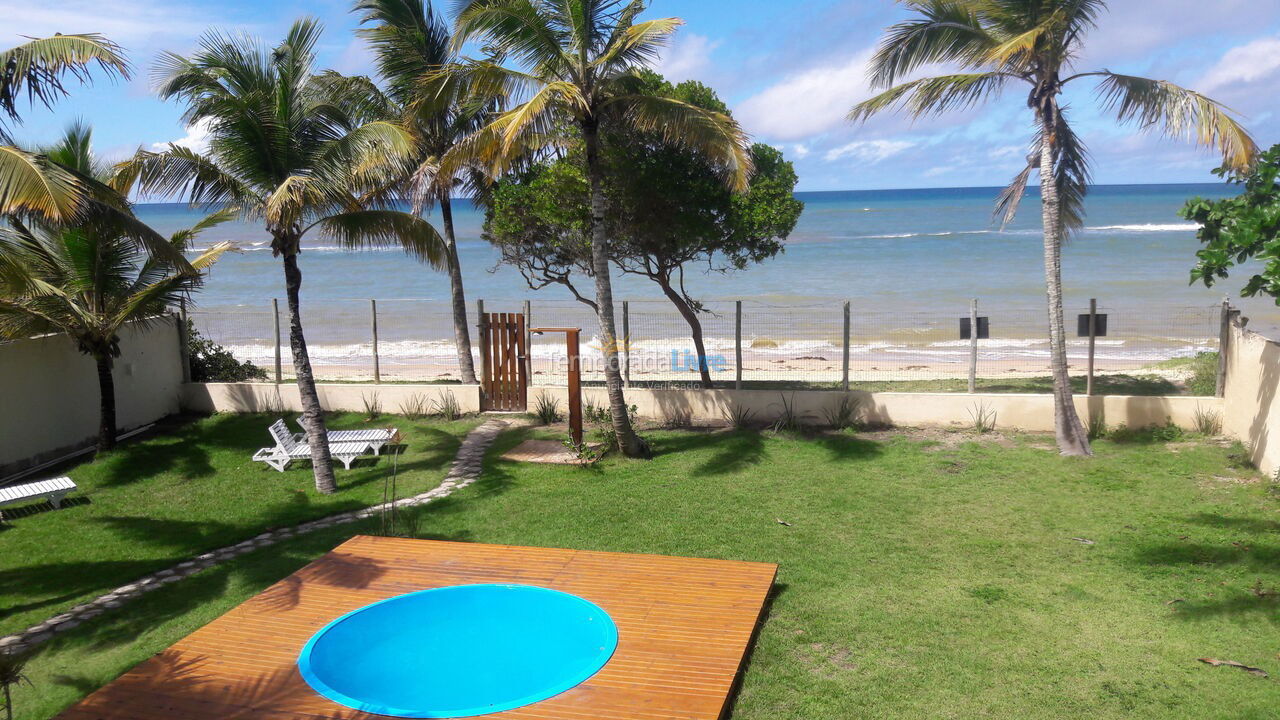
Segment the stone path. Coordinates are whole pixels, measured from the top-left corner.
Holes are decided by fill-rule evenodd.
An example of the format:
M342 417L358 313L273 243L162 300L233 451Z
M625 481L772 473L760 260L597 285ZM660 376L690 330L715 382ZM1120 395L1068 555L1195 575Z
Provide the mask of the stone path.
M215 566L233 558L303 534L372 517L393 506L398 508L422 505L447 496L471 484L479 477L486 452L497 436L516 420L490 419L468 433L461 445L450 470L440 485L421 494L355 511L346 512L293 526L269 531L234 545L207 552L166 569L160 570L52 617L20 633L0 638L0 652L9 653L25 652L49 640L58 633L68 631L110 610L116 609L148 592L179 581L202 570Z

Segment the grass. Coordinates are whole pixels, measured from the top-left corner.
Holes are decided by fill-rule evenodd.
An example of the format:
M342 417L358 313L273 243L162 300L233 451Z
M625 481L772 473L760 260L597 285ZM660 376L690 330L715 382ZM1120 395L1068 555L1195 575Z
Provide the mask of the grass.
M1163 369L1181 369L1187 371L1187 378L1185 384L1188 394L1200 396L1213 396L1216 392L1217 376L1219 361L1219 352L1201 352L1192 357L1170 359L1159 363L1155 367Z
M265 428L275 418L264 415L216 415L205 420L168 422L158 435L126 444L100 460L67 470L80 488L61 510L16 517L0 528L0 635L12 633L113 588L207 550L232 544L271 529L381 502L384 482L392 461L389 456L361 461L349 472L337 465L339 491L327 497L316 492L307 463L281 474L249 459L255 450L270 441ZM398 459L400 495L418 493L439 484L464 435L478 421L426 422L384 417L377 426L400 426L407 449ZM358 414L333 416L328 425L334 429L367 427Z
M1048 436L895 431L811 437L792 433L655 431L648 434L657 456L649 463L609 457L589 469L510 464L498 455L539 430L514 431L499 438L480 481L448 499L420 509L416 524L420 537L778 562L781 568L773 600L732 716L736 720L867 717L1185 718L1274 716L1280 684L1238 670L1205 666L1196 659L1209 656L1279 671L1274 640L1280 609L1274 590L1280 565L1280 497L1254 472L1238 465L1238 450L1196 440L1162 443L1158 434L1128 433L1097 442L1095 459L1059 458ZM28 668L35 687L18 689L18 718L42 720L358 531L371 532L376 522L290 540L181 582L59 637ZM55 539L36 525L85 511L88 505L24 518L0 537L0 560L39 567L39 554L12 554L12 542L28 532ZM202 426L210 446L249 431L250 422L217 417ZM150 552L154 542L108 523L117 552ZM228 455L207 454L208 478L235 470ZM99 555L89 544L67 541L66 548Z

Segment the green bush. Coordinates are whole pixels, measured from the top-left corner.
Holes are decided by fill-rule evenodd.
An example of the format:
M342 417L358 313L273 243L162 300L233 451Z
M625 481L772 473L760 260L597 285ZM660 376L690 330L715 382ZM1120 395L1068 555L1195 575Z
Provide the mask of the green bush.
M269 379L266 371L247 361L240 361L219 344L202 336L189 320L187 326L188 333L187 340L192 382L226 382L263 381Z

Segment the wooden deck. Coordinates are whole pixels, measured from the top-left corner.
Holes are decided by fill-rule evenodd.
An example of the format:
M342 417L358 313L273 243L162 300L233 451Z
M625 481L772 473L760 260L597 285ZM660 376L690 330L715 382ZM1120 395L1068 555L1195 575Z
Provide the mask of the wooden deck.
M434 587L470 583L507 582L545 586L584 597L606 609L619 628L619 644L613 657L599 673L578 687L542 702L482 717L534 720L711 720L722 717L778 568L771 564L358 536L136 667L58 716L64 720L231 720L235 719L290 720L380 718L332 703L311 690L296 671L296 658L308 638L337 616L387 597Z

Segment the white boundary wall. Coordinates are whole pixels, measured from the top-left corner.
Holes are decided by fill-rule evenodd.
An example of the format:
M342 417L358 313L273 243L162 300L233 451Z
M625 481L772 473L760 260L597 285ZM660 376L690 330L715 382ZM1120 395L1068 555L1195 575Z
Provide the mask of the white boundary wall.
M94 444L99 426L99 392L96 366L92 358L79 352L74 341L64 335L52 335L0 344L0 478ZM115 361L114 372L118 427L122 432L142 426L179 411L179 396L183 381L177 321L171 316L151 325L148 330L129 325L120 332L122 356Z
M850 393L860 401L866 421L904 426L971 426L978 408L995 413L996 429L1053 432L1053 404L1052 395L995 393L874 393L857 391ZM826 410L835 408L845 393L832 391L724 390L664 390L631 388L626 391L627 403L636 405L639 416L659 420L687 417L696 424L724 423L732 408L749 409L755 422L769 422L781 415L785 400L806 424L826 424ZM1078 396L1074 400L1083 419L1099 417L1112 427L1122 423L1138 429L1171 421L1184 428L1193 428L1196 409L1221 412L1222 400L1210 397ZM539 392L558 399L562 410L567 407L567 387L539 387L529 390L529 407L533 408ZM583 388L584 402L608 403L604 388Z
M426 403L434 403L451 394L457 401L462 413L474 413L480 410L480 391L478 385L356 384L317 384L317 391L324 410L364 412L367 401L377 400L383 413L400 415L406 402L420 400ZM225 412L300 412L302 408L297 385L292 383L277 385L273 383L194 383L184 386L182 394L183 407L190 411L202 413Z
M1280 467L1280 400L1276 397L1280 384L1280 344L1245 328L1238 314L1234 314L1229 331L1227 361L1224 395L1224 432L1243 441L1249 450L1252 462L1265 474L1275 476Z

